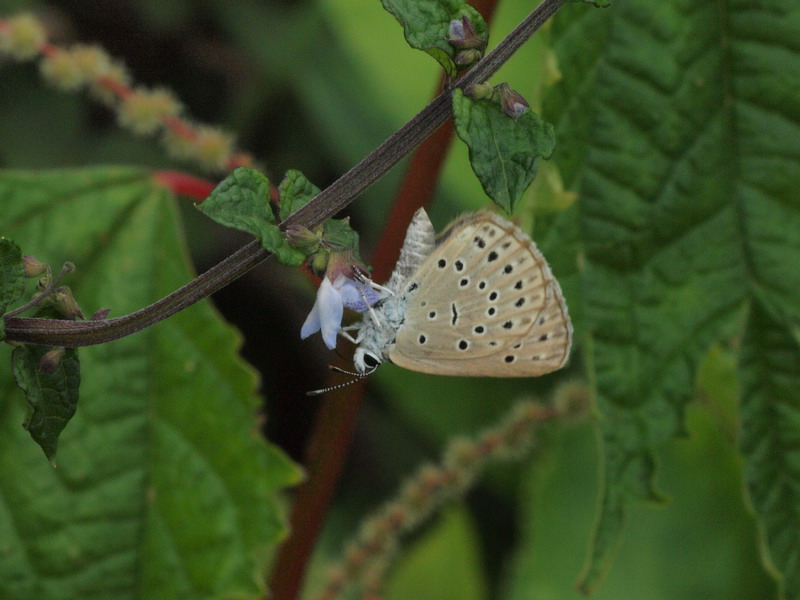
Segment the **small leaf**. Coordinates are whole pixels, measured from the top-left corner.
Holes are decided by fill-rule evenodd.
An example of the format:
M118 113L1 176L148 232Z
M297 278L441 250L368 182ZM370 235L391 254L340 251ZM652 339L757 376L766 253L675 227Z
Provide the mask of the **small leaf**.
M490 101L474 101L457 89L453 93L453 107L457 134L468 145L471 166L487 194L500 206L510 213L533 179L541 157L549 158L555 146L554 128L529 110L515 120L505 114L498 103Z
M439 62L450 77L457 75L457 67L455 62L456 50L447 40L450 22L466 16L470 21L476 34L484 39L488 39L488 27L479 13L473 8L460 0L381 0L383 7L395 17L403 26L406 41L412 47L426 52Z
M290 246L275 223L275 218L269 203L270 194L269 181L264 175L253 169L240 167L223 180L202 203L196 205L199 210L220 224L254 235L264 248L272 252L280 263L289 266L299 266L305 258L304 254Z
M324 223L324 242L327 247L340 251L343 249L350 249L356 259L360 261L359 246L359 236L357 232L353 230L349 223L349 218L343 219L330 219Z
M269 202L270 194L269 181L264 175L253 169L240 167L223 180L202 203L197 204L198 209L220 224L256 235L265 224L272 224L276 221Z
M279 215L282 221L295 212L310 202L314 197L320 193L320 189L312 183L299 170L289 170L286 174L279 187L280 202Z
M6 308L13 304L22 294L24 290L24 272L21 251L17 244L11 240L0 236L0 314L5 312Z
M12 353L12 366L16 383L24 392L32 411L24 426L52 463L54 462L59 436L76 411L80 382L80 368L77 351L73 348L66 348L60 361L51 372L43 371L39 366L42 359L51 349L44 346L25 346L16 347Z

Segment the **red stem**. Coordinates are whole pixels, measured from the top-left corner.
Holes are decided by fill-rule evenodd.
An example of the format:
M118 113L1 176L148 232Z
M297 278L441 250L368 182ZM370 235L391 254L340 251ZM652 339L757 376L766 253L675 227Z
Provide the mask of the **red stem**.
M182 118L175 116L166 116L162 118L163 125L177 135L193 142L197 137L196 131ZM119 99L123 100L136 93L130 87L112 77L100 76L96 82L110 91ZM240 152L230 156L225 165L226 170L232 171L239 166L253 167L254 163L252 156L244 152ZM42 56L51 57L62 51L59 47L45 41L39 45L38 50ZM9 27L8 22L0 19L0 31L8 31Z
M306 570L347 456L355 432L357 420L365 389L364 380L353 385L330 393L325 396L307 448L306 465L308 476L306 482L297 488L290 517L291 535L280 549L274 566L269 587L271 600L295 600L299 598ZM454 133L453 121L449 120L417 148L412 157L371 261L375 281L385 281L390 275L400 250L408 224L416 209L430 204ZM481 0L474 4L488 22L495 9L497 0Z
M173 194L185 196L190 198L196 203L200 203L207 198L209 194L213 191L215 184L210 181L178 171L169 171L165 170L153 172L153 180L158 183L163 185L169 189Z

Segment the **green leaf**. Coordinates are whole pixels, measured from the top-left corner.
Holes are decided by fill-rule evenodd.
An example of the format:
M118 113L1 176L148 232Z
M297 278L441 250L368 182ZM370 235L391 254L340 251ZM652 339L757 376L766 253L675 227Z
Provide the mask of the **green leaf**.
M439 522L410 548L408 552L398 563L387 583L384 597L388 600L399 600L411 598L423 598L427 600L483 600L489 597L486 578L482 568L477 536L468 513L463 508L451 510L443 514Z
M771 566L785 598L800 598L800 525L800 412L800 340L785 323L775 318L757 301L752 307L744 337L740 365L743 392L741 412L741 449L746 458L745 478L748 494L759 520L765 563Z
M34 440L42 449L49 460L55 465L55 458L59 436L75 413L78 401L80 381L80 365L77 350L73 348L66 349L57 366L52 372L44 372L39 369L40 360L52 349L47 347L26 345L15 348L12 353L12 363L14 376L17 384L23 391L32 410L24 426Z
M0 237L0 314L4 313L8 307L12 305L22 295L25 285L21 251L18 245L13 241L4 237Z
M320 193L320 189L312 183L299 170L289 170L286 174L279 187L280 204L279 215L282 221L295 212L310 202L314 197Z
M470 20L477 36L488 40L488 26L476 10L461 0L381 0L383 7L403 25L405 39L410 46L426 52L439 62L449 76L454 77L457 73L457 67L454 61L456 53L454 48L447 40L450 22L465 16Z
M352 251L355 258L360 261L359 246L359 234L349 225L349 218L343 219L330 219L324 223L324 233L323 238L326 246L337 250L348 249Z
M540 159L550 157L556 144L552 126L542 120L530 110L515 120L505 114L498 103L490 101L474 101L457 89L453 92L453 108L457 134L469 147L470 163L483 188L493 201L508 212L512 212L516 204L533 179Z
M641 0L619 3L611 11L589 11L566 7L556 17L551 31L562 77L545 98L543 115L556 124L559 146L554 156L567 188L579 190L577 229L583 241L573 259L583 266L580 295L566 300L581 309L586 364L594 384L604 458L601 507L588 566L580 586L593 591L606 572L618 543L631 500L660 500L654 481L657 447L684 434L685 405L693 396L696 370L711 343L738 334L744 304L756 297L775 314L786 314L785 327L800 317L800 209L796 192L800 174L796 150L800 145L800 98L785 82L800 75L800 56L795 43L800 10L796 4L731 2L723 16L711 6L674 0L655 5Z
M58 469L53 470L21 427L27 402L9 378L0 378L0 533L4 549L0 556L0 597L12 599L114 598L118 600L256 598L265 594L264 565L286 531L278 491L298 481L298 470L259 434L257 377L239 357L241 336L227 325L206 300L132 336L81 350L81 405L58 441ZM44 262L60 265L68 259L80 266L69 282L88 314L107 307L117 316L131 313L176 290L193 277L182 241L175 200L144 171L127 168L32 172L0 172L1 227ZM0 358L9 359L10 348L0 348Z
M269 202L270 190L268 179L256 170L244 167L240 167L223 180L202 203L196 205L199 210L222 225L252 234L257 238L263 247L273 253L279 262L287 266L300 266L305 259L305 255L290 246L275 223L275 218Z

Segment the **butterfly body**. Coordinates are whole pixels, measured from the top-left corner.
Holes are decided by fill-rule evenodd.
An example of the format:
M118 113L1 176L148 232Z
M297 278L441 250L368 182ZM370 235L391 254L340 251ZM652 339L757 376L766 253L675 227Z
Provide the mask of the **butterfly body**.
M566 362L571 344L572 328L560 288L534 242L513 224L492 213L480 212L457 219L434 241L433 228L424 210L419 209L409 227L398 264L387 286L392 293L375 304L373 316L366 313L358 328L355 364L359 372L370 371L386 360L411 370L444 375L511 377L540 375L558 369Z

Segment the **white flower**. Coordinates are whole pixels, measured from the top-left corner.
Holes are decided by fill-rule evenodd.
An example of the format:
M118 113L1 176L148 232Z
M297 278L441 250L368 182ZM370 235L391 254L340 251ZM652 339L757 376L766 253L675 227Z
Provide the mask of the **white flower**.
M369 284L350 279L344 275L339 275L333 283L326 275L319 286L315 303L311 311L301 329L301 340L321 330L324 343L331 350L335 349L337 335L340 328L344 308L360 312L364 312L380 298L379 294Z

